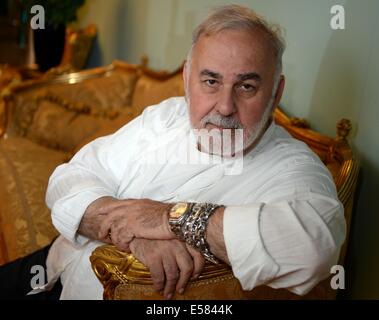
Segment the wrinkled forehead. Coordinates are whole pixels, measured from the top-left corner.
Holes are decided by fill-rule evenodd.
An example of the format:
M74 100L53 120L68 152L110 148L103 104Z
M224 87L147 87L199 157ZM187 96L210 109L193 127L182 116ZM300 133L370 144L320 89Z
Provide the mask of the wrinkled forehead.
M258 29L253 31L239 30L226 30L211 34L202 34L192 49L191 64L196 65L197 71L204 68L220 72L223 70L228 71L232 71L237 74L254 71L258 71L263 74L270 75L275 69L276 62L274 49L266 35L263 31Z

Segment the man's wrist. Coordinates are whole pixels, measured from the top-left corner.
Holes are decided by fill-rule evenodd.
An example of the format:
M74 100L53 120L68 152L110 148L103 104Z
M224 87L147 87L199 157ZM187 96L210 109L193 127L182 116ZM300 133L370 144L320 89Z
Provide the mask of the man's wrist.
M230 262L227 254L224 237L223 228L224 218L224 214L226 207L219 207L215 212L209 219L208 226L206 232L206 236L207 242L212 253L215 255L221 260L230 265Z
M177 238L183 241L185 241L182 230L183 225L186 221L187 220L187 216L192 214L192 208L194 205L194 203L183 202L179 202L175 204L171 207L171 208L168 215L168 221L171 233Z
M177 203L167 203L165 209L164 208L163 220L163 224L165 227L167 234L173 237L174 238L176 238L175 234L172 231L172 229L169 222L170 213L172 209L176 204Z
M206 240L206 232L208 220L218 208L223 206L206 203L177 203L171 210L169 217L169 225L172 233L179 239L185 242L201 252L206 259L214 263L218 263L217 258L212 253Z

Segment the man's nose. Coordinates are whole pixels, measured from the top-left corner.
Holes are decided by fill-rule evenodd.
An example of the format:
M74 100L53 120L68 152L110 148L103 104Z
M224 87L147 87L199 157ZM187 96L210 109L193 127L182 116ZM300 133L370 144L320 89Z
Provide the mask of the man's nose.
M219 98L217 104L217 108L216 108L219 113L224 116L229 116L236 112L236 106L235 104L232 90L227 90L226 88L220 92Z

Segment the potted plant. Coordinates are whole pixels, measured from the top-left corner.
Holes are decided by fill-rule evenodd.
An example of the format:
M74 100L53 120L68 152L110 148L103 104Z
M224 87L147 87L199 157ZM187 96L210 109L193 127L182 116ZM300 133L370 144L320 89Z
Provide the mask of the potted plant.
M39 5L44 8L45 16L45 29L34 29L34 42L35 58L40 70L45 71L60 64L65 44L65 33L67 24L76 20L77 18L77 10L84 4L85 0L20 0L25 10L30 13L30 9L35 5Z

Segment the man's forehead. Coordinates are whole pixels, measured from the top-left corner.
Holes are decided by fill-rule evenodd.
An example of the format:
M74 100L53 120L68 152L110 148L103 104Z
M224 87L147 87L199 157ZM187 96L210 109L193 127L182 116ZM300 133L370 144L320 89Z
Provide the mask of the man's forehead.
M262 79L261 75L257 72L253 71L249 71L247 72L238 73L234 72L233 74L234 78L235 78L240 81L250 80L261 81ZM199 73L200 77L209 77L222 80L224 77L223 73L215 70L211 70L206 68L201 70L200 71Z
M204 49L209 48L211 44L223 44L229 47L234 46L250 46L255 48L260 47L265 50L272 51L272 46L270 45L270 41L265 33L258 28L254 30L236 29L227 29L212 33L205 33L201 35L198 39L197 43ZM243 41L239 43L236 41L239 39L243 39Z
M270 65L275 64L274 54L273 56L272 48L262 36L253 37L251 32L243 31L228 30L214 34L201 36L198 42L194 45L192 55L193 62L197 65L198 72L206 69L216 73L222 74L222 70L232 69L234 77L252 78L257 79L258 77L252 77L252 73L257 73L260 77L264 73L264 69L271 69Z

